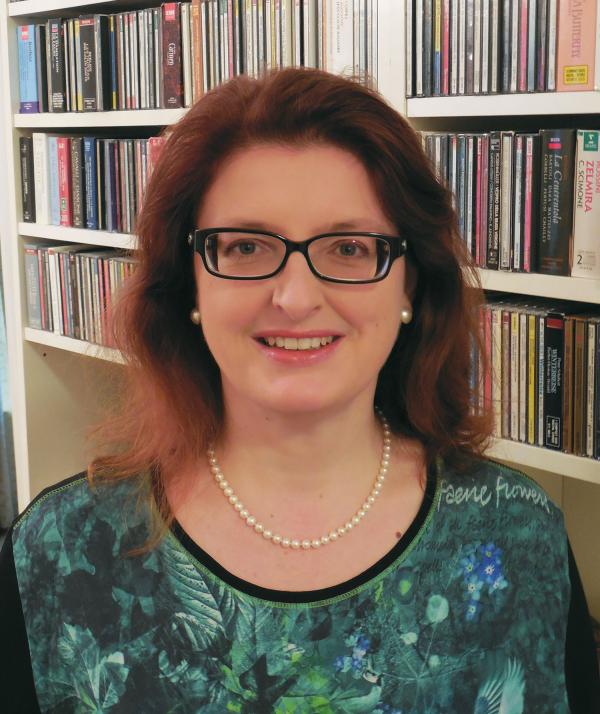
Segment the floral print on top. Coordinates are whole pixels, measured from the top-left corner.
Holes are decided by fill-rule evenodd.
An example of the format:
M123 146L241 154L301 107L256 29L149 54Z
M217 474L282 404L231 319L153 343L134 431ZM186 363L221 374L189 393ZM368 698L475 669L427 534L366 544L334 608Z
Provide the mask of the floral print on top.
M475 714L568 713L564 656L570 590L566 538L562 514L540 487L519 472L491 461L476 462L463 473L454 472L439 459L435 466L435 494L425 520L407 547L374 577L334 597L306 602L280 602L257 597L231 586L195 558L172 531L149 553L129 558L121 554L145 540L149 515L136 506L133 482L90 488L84 477L51 489L31 506L13 528L13 551L38 701L43 712L277 713L282 714L369 712L376 714Z

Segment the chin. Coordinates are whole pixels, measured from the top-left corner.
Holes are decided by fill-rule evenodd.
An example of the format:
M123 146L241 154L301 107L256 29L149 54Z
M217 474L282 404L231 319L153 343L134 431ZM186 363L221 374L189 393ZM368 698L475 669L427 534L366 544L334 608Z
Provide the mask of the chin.
M321 397L312 399L306 395L298 395L297 398L287 394L284 398L270 400L267 406L275 411L287 416L309 414L315 413L332 406L332 402Z
M344 402L347 398L327 392L326 388L314 389L299 385L281 390L273 389L273 384L271 387L264 390L260 395L256 395L255 403L264 405L265 409L272 410L287 416L309 414L329 409Z

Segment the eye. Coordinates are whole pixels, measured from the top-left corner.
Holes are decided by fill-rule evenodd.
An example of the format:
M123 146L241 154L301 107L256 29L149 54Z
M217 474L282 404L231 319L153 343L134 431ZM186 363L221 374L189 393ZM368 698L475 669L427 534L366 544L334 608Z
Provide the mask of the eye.
M358 241L354 240L341 242L333 247L339 250L339 254L343 257L354 257L358 255L369 255L369 248Z
M356 250L356 245L349 243L344 243L339 246L340 250L340 252L344 255L348 256L349 255L354 255Z
M231 246L231 250L237 247L242 255L249 255L253 253L256 248L256 244L250 241L246 241L242 242L241 241Z
M225 243L222 246L223 255L226 256L239 256L237 257L251 256L257 253L260 249L260 241L249 239L244 239L242 240L236 240Z

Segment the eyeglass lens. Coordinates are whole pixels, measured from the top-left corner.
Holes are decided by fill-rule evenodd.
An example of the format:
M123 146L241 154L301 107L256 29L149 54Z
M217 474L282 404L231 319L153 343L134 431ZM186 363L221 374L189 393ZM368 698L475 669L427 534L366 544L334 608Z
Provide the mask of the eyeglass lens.
M322 237L310 243L308 250L309 258L315 270L326 277L351 280L368 280L376 277L386 270L389 257L389 245L385 240L373 236L363 235L338 235ZM256 277L270 274L277 271L285 256L285 243L271 235L224 232L211 234L206 239L206 258L211 269L219 274L231 277Z

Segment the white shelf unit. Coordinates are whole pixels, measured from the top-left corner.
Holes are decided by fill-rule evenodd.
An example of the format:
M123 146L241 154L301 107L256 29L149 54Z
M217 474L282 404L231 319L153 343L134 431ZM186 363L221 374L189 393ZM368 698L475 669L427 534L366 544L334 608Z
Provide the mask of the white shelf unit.
M89 6L100 5L107 6L119 4L114 0L23 0L8 4L8 16L16 18L27 17L34 17L38 15L43 15L49 17L54 13L75 8L84 8Z
M520 468L529 467L542 471L588 482L600 486L600 462L594 459L580 457L565 453L505 439L495 439L487 453L491 458L515 464Z
M550 297L560 300L570 300L600 304L600 281L587 279L545 275L532 273L523 273L478 269L483 289L543 297Z
M577 115L596 114L600 112L600 92L595 91L587 92L557 92L503 95L470 95L466 96L409 98L407 102L407 116L412 119L427 118L476 117L506 117L548 115Z
M22 222L18 222L18 234L24 237L41 238L54 241L80 243L84 243L101 247L111 247L125 249L135 249L137 242L135 235L128 234L68 227Z
M600 461L496 437L487 453L490 458L506 463L530 475L542 485L550 496L563 510L570 540L579 568L592 614L600 619L600 572L597 552L600 539L598 514L600 510ZM406 99L406 115L416 129L439 131L479 131L527 127L527 131L548 127L600 128L600 91L586 92L559 92L532 94L492 95L412 98ZM478 269L483 289L523 295L575 301L600 305L600 280Z
M136 127L163 126L177 122L184 115L187 109L165 109L89 112L40 113L36 114L21 114L15 113L13 119L15 128L42 130L59 128L64 129L116 127Z
M40 345L97 359L101 359L113 363L124 364L125 362L120 352L115 349L60 335L46 331L25 327L23 332L25 340Z

